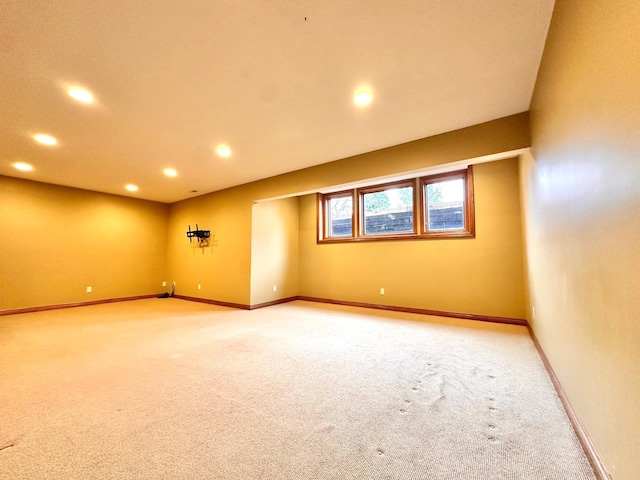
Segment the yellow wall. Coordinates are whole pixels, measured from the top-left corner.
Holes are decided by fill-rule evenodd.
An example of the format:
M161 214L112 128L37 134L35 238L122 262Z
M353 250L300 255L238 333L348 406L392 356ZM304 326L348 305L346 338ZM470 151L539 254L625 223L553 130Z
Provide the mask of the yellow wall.
M319 190L339 184L430 167L487 155L529 147L528 113L523 113L444 134L278 176L175 203L170 208L168 243L169 277L177 282L176 293L206 299L248 305L252 302L251 264L252 208L255 201ZM200 248L189 245L185 233L189 224L193 227L195 223L211 231L214 236L211 246ZM202 289L196 289L199 282Z
M326 244L316 245L316 200L314 194L302 197L300 203L300 295L333 299L464 313L521 318L525 317L521 229L517 158L475 165L474 176L476 211L476 238ZM385 290L384 297L379 293L382 286Z
M530 143L528 111L496 120L367 153L284 174L247 185L257 199L269 198L305 192L314 192L327 187L400 173L413 171L460 161L529 147Z
M474 126L236 187L168 205L3 177L0 200L3 249L0 254L3 295L0 310L79 302L155 293L166 290L176 281L176 294L245 305L265 302L298 294L296 247L297 199L253 205L257 201L314 191L340 184L421 169L529 147L528 113L523 113ZM436 302L433 295L416 301L416 290L404 290L403 294L390 283L388 301L406 306L423 305L429 308L521 317L517 300L505 300L502 307L489 307L475 312L474 292L463 298L456 294ZM213 234L207 244L189 243L185 232L197 224ZM463 242L442 241L437 248L465 258L470 253ZM272 252L286 248L288 260L283 268L276 268L267 261L266 251ZM471 242L483 249L486 261L494 258L494 245L478 230L479 238ZM361 285L353 285L332 298L348 300L370 297L360 294ZM418 251L425 241L398 247L398 242L378 244L380 250L397 248ZM282 226L268 219L276 210L286 218ZM412 273L390 269L387 273L411 278ZM482 281L495 286L501 282L497 276ZM452 289L460 273L448 277ZM315 221L315 210L301 222ZM479 211L483 209L484 196L476 201ZM92 295L84 292L88 284L94 288ZM274 282L281 287L277 293L271 289ZM305 293L312 296L316 290L307 288ZM162 288L161 280L168 280L169 286ZM364 244L360 253L373 247Z
M572 404L596 445L614 480L634 480L640 478L637 441L640 435L640 247L640 63L638 56L640 41L640 3L636 0L607 1L557 0L531 108L532 157L524 157L522 171L530 305L535 308L534 329Z
M160 292L166 268L166 226L168 207L163 204L57 186L0 176L0 305L1 310L80 302L149 294ZM92 286L94 292L86 293L86 286Z
M251 224L252 202L241 189L236 188L213 193L171 205L168 226L168 264L170 281L176 281L176 294L245 305L250 304L251 245ZM190 243L186 236L189 224L194 230L197 223L201 229L210 230L211 234L208 244L201 246L195 241Z
M299 213L297 197L260 202L253 205L252 219L251 266L251 305L263 303L298 295L298 221ZM276 291L272 291L275 285Z

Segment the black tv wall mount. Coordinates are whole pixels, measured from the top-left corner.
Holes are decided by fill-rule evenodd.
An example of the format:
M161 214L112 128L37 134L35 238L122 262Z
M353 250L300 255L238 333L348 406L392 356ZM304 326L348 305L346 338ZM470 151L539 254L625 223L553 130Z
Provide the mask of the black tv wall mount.
M192 231L189 224L188 229L189 229L186 233L188 238L191 244L193 238L197 239L198 243L206 241L210 236L210 230L203 230L199 229L198 224L196 224L196 229Z

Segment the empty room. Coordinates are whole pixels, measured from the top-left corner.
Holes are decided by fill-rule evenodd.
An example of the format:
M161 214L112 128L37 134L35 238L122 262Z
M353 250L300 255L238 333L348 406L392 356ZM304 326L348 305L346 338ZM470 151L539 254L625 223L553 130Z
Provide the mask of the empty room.
M628 0L558 0L271 2L94 2L30 0L3 5L0 24L0 479L412 479L635 480L639 478L640 398L640 78L640 2Z

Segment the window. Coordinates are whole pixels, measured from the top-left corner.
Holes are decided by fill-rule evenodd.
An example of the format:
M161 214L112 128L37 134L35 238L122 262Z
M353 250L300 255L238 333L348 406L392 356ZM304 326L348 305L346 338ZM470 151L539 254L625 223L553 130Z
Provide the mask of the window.
M318 194L318 242L325 243L355 241L434 238L475 237L472 168L466 170L359 188L328 194Z
M331 238L344 237L353 237L353 192L342 192L337 194L327 195L325 199L327 224L326 225L326 236Z
M473 193L472 174L470 170L420 178L421 185L423 221L422 229L423 235L435 237L468 236L474 236L475 227L474 222Z
M358 194L361 211L360 216L361 221L360 236L378 235L416 234L416 224L414 216L414 199L415 181L397 184L387 184L382 186L359 189Z

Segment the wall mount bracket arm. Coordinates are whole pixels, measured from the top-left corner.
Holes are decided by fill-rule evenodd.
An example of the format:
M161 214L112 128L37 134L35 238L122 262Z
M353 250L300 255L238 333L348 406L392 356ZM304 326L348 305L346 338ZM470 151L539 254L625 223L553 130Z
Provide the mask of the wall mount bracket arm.
M203 230L199 229L198 224L196 224L196 229L192 231L189 224L188 229L186 233L188 238L191 244L193 238L197 239L198 243L203 242L210 237L210 230Z

